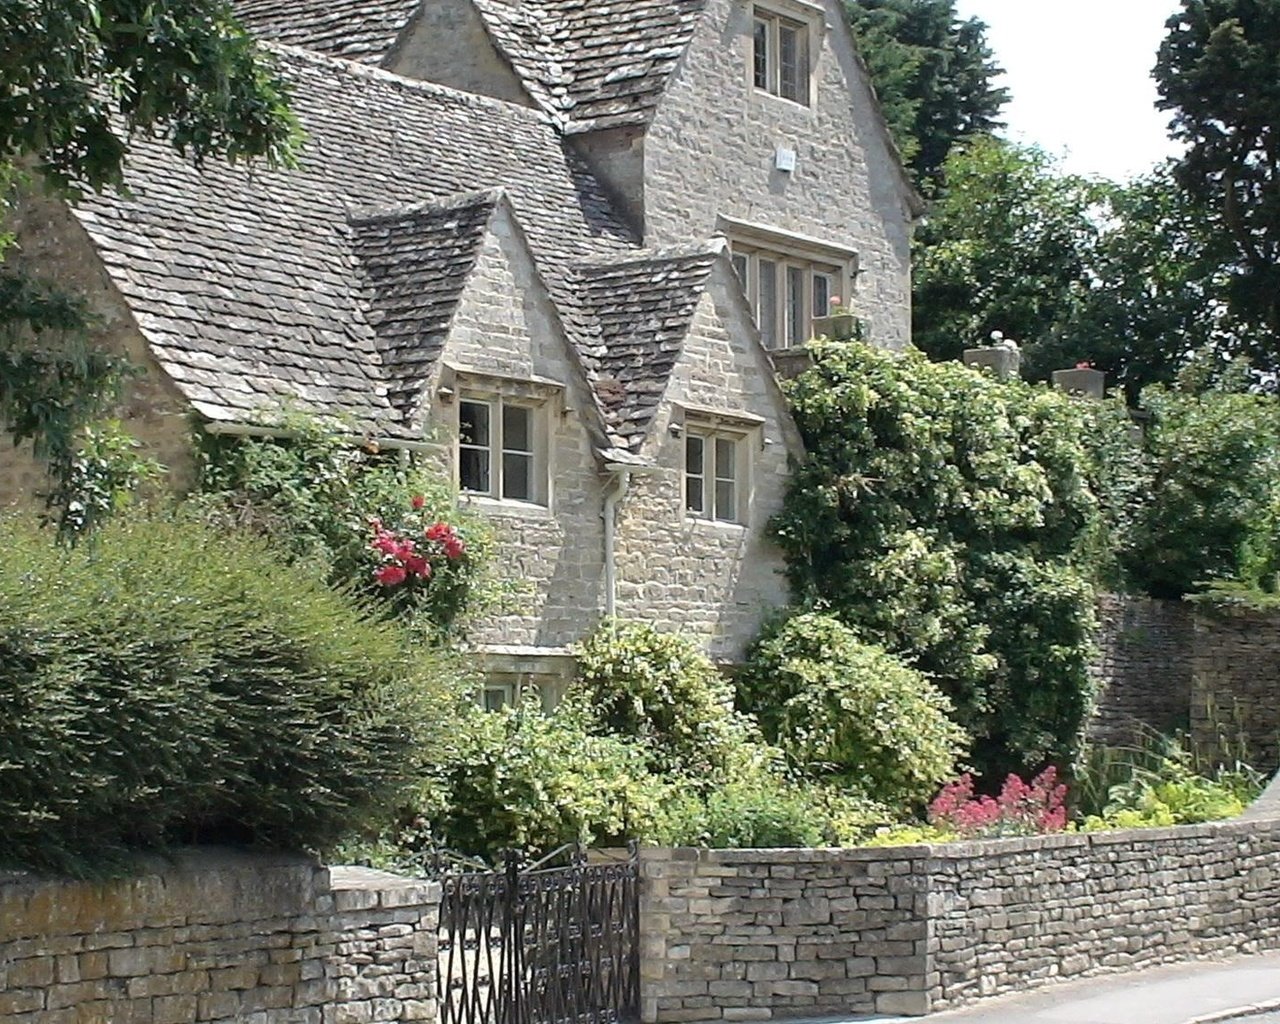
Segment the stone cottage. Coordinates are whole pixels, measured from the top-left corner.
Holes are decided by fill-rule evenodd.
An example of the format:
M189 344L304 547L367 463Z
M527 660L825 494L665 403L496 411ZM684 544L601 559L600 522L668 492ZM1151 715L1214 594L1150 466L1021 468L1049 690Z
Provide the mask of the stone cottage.
M191 166L154 141L134 140L126 196L93 196L74 208L32 198L18 210L22 260L90 294L104 341L146 368L125 403L129 425L182 477L189 415L209 432L259 432L284 405L345 417L381 445L430 453L497 526L504 566L522 582L519 609L485 622L476 637L492 675L491 703L533 680L553 692L570 667L566 648L611 612L697 633L717 659L738 658L767 611L787 598L778 555L762 537L800 443L775 379L776 357L809 338L812 320L836 296L857 309L875 343L898 348L909 339L909 237L920 207L891 142L837 0L238 0L238 14L269 45L294 87L294 105L308 135L300 170ZM33 468L5 454L0 488L31 488Z

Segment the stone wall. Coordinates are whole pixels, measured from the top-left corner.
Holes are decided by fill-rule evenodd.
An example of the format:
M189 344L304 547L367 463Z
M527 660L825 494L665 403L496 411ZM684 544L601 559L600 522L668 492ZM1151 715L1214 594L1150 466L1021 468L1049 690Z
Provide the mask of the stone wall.
M1105 594L1098 601L1099 624L1098 653L1091 670L1099 685L1098 708L1090 727L1090 738L1101 743L1120 744L1131 740L1142 725L1164 733L1187 726L1191 695L1193 636L1193 613L1185 603Z
M300 860L198 850L156 865L137 877L98 883L42 880L23 875L0 875L0 1019L9 1024L189 1024L194 1021L246 1024L338 1024L436 1019L436 952L439 887L357 869L328 870Z
M715 1019L737 1021L859 1013L921 1014L1046 982L1191 958L1280 948L1280 820L873 850L753 851L645 850L642 855L641 964L642 1018L647 1024Z
M1188 728L1199 753L1231 763L1240 757L1267 773L1280 766L1280 614L1105 594L1099 600L1098 652L1092 670L1099 684L1098 707L1088 730L1092 740L1117 745L1132 740L1141 725L1165 733Z
M1192 738L1201 750L1229 762L1242 755L1259 770L1270 771L1280 764L1280 615L1273 612L1200 608L1195 617L1192 659L1190 711Z

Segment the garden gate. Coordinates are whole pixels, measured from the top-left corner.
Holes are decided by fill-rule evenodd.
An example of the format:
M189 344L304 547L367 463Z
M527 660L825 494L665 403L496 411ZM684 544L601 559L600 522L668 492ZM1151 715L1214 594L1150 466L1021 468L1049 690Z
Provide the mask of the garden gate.
M442 1024L612 1024L639 1018L638 861L634 846L625 858L589 863L581 847L567 846L526 867L510 854L503 870L468 870L465 863L442 872L439 960Z

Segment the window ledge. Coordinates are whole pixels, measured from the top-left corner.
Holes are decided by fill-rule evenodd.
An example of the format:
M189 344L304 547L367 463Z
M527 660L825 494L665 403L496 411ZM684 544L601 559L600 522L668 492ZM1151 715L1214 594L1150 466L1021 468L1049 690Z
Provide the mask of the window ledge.
M535 503L510 499L500 499L484 495L470 493L463 491L459 497L459 502L465 507L473 507L490 515L514 518L552 520L554 516L549 506Z
M686 513L685 517L686 522L696 527L707 529L717 532L723 532L731 534L744 533L749 529L746 523L734 522L705 518Z

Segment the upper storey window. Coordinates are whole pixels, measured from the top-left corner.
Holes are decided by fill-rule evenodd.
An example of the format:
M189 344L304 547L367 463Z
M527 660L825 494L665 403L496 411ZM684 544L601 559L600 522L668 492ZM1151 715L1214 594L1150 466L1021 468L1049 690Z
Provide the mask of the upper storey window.
M755 6L753 22L753 78L755 88L807 106L810 102L810 26L804 22L791 19L760 6Z

